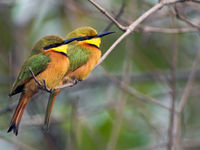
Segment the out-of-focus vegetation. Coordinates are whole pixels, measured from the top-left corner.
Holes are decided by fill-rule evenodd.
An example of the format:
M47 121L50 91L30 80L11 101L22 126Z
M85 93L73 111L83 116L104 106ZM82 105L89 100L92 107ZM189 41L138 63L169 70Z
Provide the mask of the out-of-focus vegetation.
M7 134L7 130L13 111L13 107L18 101L19 95L8 98L8 95L10 87L16 77L21 65L29 54L32 46L39 39L44 36L53 34L65 37L67 33L80 26L90 26L96 29L100 32L111 22L88 1L74 0L0 0L0 145L0 149L13 150L23 149L24 150L56 150L60 149L73 150L127 150L156 144L163 143L162 147L156 147L152 149L166 149L166 144L168 141L168 134L170 115L169 111L156 105L144 102L132 95L125 93L109 76L111 75L117 77L120 81L124 81L126 85L136 89L143 94L153 97L166 106L171 107L172 91L171 85L172 75L172 65L174 53L174 49L177 49L177 58L175 71L176 75L175 86L176 103L177 105L184 91L197 51L200 47L200 40L198 32L191 32L178 34L174 34L143 32L139 31L132 34L122 41L101 65L94 70L87 80L83 81L76 86L64 89L57 98L53 112L49 132L44 132L42 128L45 111L48 98L48 93L42 92L34 97L29 104L23 117L19 130L19 134L16 138L13 134ZM200 120L199 118L200 108L199 80L200 74L199 66L196 77L182 117L182 125L181 143L182 149L200 149ZM142 24L145 25L168 28L188 27L189 26L172 15L172 8L168 7L164 7ZM158 2L154 0L128 0L125 5L124 11L120 18L119 22L126 23L134 20ZM197 24L200 23L200 4L191 5L190 3L184 5L181 9L184 14ZM97 2L114 16L116 15L122 4L122 0L102 0ZM110 30L116 31L115 35L111 35L103 38L101 46L103 54L122 33L114 24Z

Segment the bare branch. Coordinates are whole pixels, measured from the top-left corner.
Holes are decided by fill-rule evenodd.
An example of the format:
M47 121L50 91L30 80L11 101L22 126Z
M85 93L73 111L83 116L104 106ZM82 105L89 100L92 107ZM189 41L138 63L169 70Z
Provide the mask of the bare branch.
M188 27L182 28L163 28L148 26L138 26L137 30L144 32L154 32L161 33L172 34L183 33L192 32L196 32L199 31L195 28L186 28Z
M172 34L183 33L192 32L196 32L199 30L193 27L185 27L173 28L157 27L150 26L146 25L138 25L136 29L136 31L141 32L148 32L146 33L151 32L161 33ZM122 18L121 20L127 24L129 24L130 26L131 22L132 21L126 20Z
M193 64L191 73L190 73L188 81L185 89L181 98L180 102L178 106L178 109L177 109L180 114L182 112L187 101L187 99L191 91L194 79L195 79L195 75L198 68L198 65L200 61L200 49L199 49L196 56L195 60Z
M67 83L56 87L55 89L60 89L68 87L71 87L78 83L78 80L74 79L76 80L70 80L72 81L68 82Z
M178 106L177 113L178 111L177 116L177 118L175 124L175 130L174 132L175 136L174 143L175 141L174 146L174 150L176 149L180 141L179 139L181 124L181 114L186 104L192 88L193 82L195 78L195 74L197 70L198 65L200 61L200 48L198 51L192 67L192 70L189 76L189 78L184 91L179 104Z
M126 31L127 29L128 28L122 25L114 18L103 8L95 2L92 0L87 0L90 2L99 10L109 19L115 24L123 31Z
M122 4L119 10L119 11L114 18L117 22L118 20L122 14L123 14L126 3L126 0L122 0ZM111 28L111 27L114 23L112 20L105 28L103 31L106 31Z
M195 24L187 19L185 16L180 14L178 9L176 5L175 5L174 9L176 14L176 17L184 22L189 25L195 28L200 31L200 26Z
M170 82L171 90L171 108L169 121L168 138L168 144L167 146L168 150L171 150L173 146L174 142L174 138L173 133L174 129L175 111L175 102L177 93L175 92L177 92L176 87L176 74L177 55L178 51L177 44L177 39L176 35L174 35L172 40L173 44L173 53L171 67L171 78ZM174 27L175 25L174 17L172 11L171 12L171 26Z

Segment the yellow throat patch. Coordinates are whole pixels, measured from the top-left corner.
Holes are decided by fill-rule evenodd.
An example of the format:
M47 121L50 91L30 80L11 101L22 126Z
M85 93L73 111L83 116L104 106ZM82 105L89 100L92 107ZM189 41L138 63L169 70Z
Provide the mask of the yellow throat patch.
M101 41L101 39L99 38L93 38L91 39L78 42L81 43L85 43L95 45L98 47L100 47Z
M58 52L61 52L67 54L68 45L66 44L64 45L63 45L56 47L50 49L56 51Z

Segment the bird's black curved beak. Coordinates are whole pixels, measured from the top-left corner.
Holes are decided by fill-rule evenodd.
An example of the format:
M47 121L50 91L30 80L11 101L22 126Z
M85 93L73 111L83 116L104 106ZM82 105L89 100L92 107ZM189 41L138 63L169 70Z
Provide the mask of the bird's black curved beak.
M108 35L116 32L114 31L108 31L106 32L102 32L94 36L90 36L78 37L73 38L66 40L65 39L65 44L69 43L75 40L81 41L86 40L92 39L93 38L102 37L106 35Z
M102 32L94 36L90 36L80 37L71 38L64 41L63 44L67 44L72 42L76 40L79 41L87 40L98 37L102 37L106 35L108 35L116 32L114 31L110 31L106 32Z
M61 43L53 44L49 45L43 48L46 49L44 50L51 48L56 47L61 45L70 43L76 40L79 41L88 40L93 38L102 37L106 35L108 35L116 32L114 31L108 31L106 32L102 32L94 36L90 36L80 37L76 37L65 40Z
M102 32L96 35L95 37L102 37L106 35L108 35L116 32L114 31L109 31L105 32Z
M67 44L72 42L76 40L78 41L85 40L87 39L84 37L74 37L76 38L71 38L64 41L63 44Z

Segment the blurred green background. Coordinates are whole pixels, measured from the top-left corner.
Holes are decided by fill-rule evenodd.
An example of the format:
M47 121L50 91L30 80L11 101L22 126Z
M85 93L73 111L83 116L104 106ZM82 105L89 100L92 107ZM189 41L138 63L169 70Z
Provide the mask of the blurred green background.
M124 81L126 85L131 87L146 95L156 98L161 103L170 107L172 97L171 78L173 50L177 48L176 79L176 103L178 103L182 95L198 49L200 41L198 32L193 32L178 34L155 33L138 31L131 34L121 42L100 66L96 68L86 80L73 87L63 89L56 101L52 116L49 132L44 132L42 128L45 111L48 98L48 94L42 91L34 97L29 104L23 117L19 130L19 134L17 137L12 134L6 134L13 111L20 95L8 97L9 90L21 66L28 55L35 42L44 36L53 34L65 37L67 33L81 26L91 26L99 32L103 30L111 22L88 1L80 0L0 0L0 146L0 150L93 150L130 150L155 144L164 143L168 140L169 116L169 111L158 106L149 103L145 103L135 96L129 94L120 88L111 78L115 77L120 81ZM199 120L200 109L199 92L200 88L199 83L200 73L198 68L195 82L192 88L186 107L182 116L182 136L183 145L182 149L200 149L200 118ZM158 1L155 0L127 0L125 3L124 11L119 20L123 24L133 21L150 8ZM171 15L170 8L165 7L142 24L146 25L166 28L187 27L187 25ZM97 2L114 16L115 16L124 2L120 0L102 0ZM114 24L109 30L115 30L115 34L103 38L101 46L103 54L122 33ZM182 10L189 17L198 21L200 20L198 11L200 7L195 8L187 4ZM166 149L165 144L161 147L156 147L152 149ZM190 143L185 145L184 141Z

